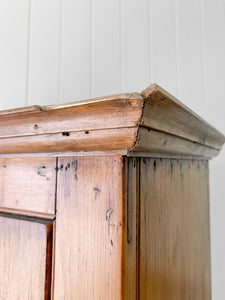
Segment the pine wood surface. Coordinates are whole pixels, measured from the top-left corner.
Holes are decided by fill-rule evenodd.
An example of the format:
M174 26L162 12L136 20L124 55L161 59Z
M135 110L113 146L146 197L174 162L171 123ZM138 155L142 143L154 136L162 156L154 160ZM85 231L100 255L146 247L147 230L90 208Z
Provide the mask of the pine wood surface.
M137 241L139 237L138 224L139 221L138 216L139 206L138 208L139 200L139 158L125 158L124 171L124 179L125 185L124 189L125 193L124 202L124 223L123 246L123 260L122 264L123 288L123 300L134 300L138 299L139 291L137 281L138 283L138 256Z
M216 130L212 126L170 94L162 88L156 84L152 84L141 93L146 98L144 111L142 120L141 125L174 135L196 142L200 144L220 149L225 141L225 137L221 134L217 134Z
M186 156L184 155L195 157L203 157L210 158L219 154L219 150L211 147L207 147L203 145L195 143L195 142L172 135L166 133L153 130L141 127L139 130L139 137L135 145L131 151L136 152L140 152L161 153L177 155L181 155Z
M225 140L224 136L177 100L157 85L152 85L141 93L123 94L52 106L34 106L0 112L0 279L5 273L7 277L0 281L0 299L24 299L135 300L166 300L211 300L210 269L208 169L208 160L218 154Z
M52 221L56 218L56 214L41 213L36 211L22 210L20 209L0 207L0 215L5 214L14 216L18 216L23 217L23 216L29 218L36 218L43 219L47 221L48 220L52 220Z
M3 300L24 300L33 299L31 300L50 299L45 297L45 286L46 270L45 272L46 260L47 230L45 224L14 219L0 216L0 276L0 299Z
M208 162L199 160L124 157L115 155L109 156L100 156L59 157L55 172L57 170L57 206L56 219L53 226L48 214L22 211L10 208L2 209L1 221L9 220L4 228L0 225L0 240L4 246L3 255L11 244L7 239L16 244L15 238L24 239L16 228L22 224L26 224L25 232L34 222L44 226L45 246L42 253L46 258L43 268L45 272L44 289L45 299L64 299L108 299L112 300L123 299L163 299L173 300L188 299L205 300L210 299L210 254L209 231L208 182ZM19 166L30 162L27 173L34 168L34 161L39 163L42 158L27 160L27 158L12 158L8 164ZM15 237L12 238L10 226L15 223L14 230ZM49 165L55 164L55 159L50 157ZM31 196L24 194L25 200L32 200ZM24 273L29 274L30 269L25 266ZM8 257L3 265L8 268ZM20 215L25 220L16 220ZM33 233L38 238L38 229ZM1 235L2 227L5 233Z
M79 151L53 152L46 152L20 153L16 153L0 154L0 157L8 158L17 157L48 157L75 156L103 156L122 155L128 155L128 152L125 150L112 150L98 151L94 150L96 151Z
M42 135L47 134L67 132L74 132L107 129L129 127L133 127L137 125L140 120L143 100L139 99L131 99L133 98L124 99L121 97L117 99L103 101L71 106L47 110L34 111L34 113L8 114L0 115L0 138L4 137Z
M131 128L112 129L102 130L98 130L75 132L64 132L52 134L45 135L29 136L23 136L17 137L13 139L9 138L0 139L0 153L12 153L37 152L74 151L82 151L121 150L131 148L133 147L136 141L137 131L137 127L129 127Z
M38 112L42 111L42 107L38 105L35 105L31 106L23 107L11 109L0 111L0 116L6 115L10 116L9 115L15 114L13 115L20 114L24 114Z
M166 133L166 139L161 144L160 151L169 155L175 155L177 149L173 144L168 148L166 145L166 140L180 139L181 146L184 142L192 151L182 151L182 154L195 157L199 157L199 153L195 149L200 148L200 156L210 158L217 155L222 146L225 141L225 136L219 132L209 124L185 106L174 97L155 84L152 84L140 94L137 93L114 95L77 102L50 106L34 106L4 111L0 112L0 154L17 153L59 152L66 151L113 151L118 150L131 152L153 152L151 147L142 149L140 142L147 136L143 128L151 129L147 137L148 140L152 139L151 130L158 134L157 139L162 139L162 135Z
M46 214L55 215L55 196L56 174L56 158L0 158L0 211L7 211L7 209L21 211L21 215L26 211L37 212Z
M140 273L140 300L150 299L159 300L184 300L188 299L199 300L204 300L211 299L210 269L209 210L208 179L208 161L193 161L161 159L142 158L140 168Z
M122 264L123 192L123 157L115 156L113 157L64 157L59 158L58 165L59 169L58 176L57 211L56 226L54 286L54 299L104 300L107 299L121 299L122 291L122 276L121 272Z

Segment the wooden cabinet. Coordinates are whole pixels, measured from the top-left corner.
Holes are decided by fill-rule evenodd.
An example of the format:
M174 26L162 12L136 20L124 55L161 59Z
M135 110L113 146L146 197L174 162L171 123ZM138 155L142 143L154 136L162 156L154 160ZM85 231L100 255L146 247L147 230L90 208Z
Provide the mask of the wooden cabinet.
M141 93L124 94L55 106L34 106L0 112L0 299L9 300L43 299L94 300L151 300L178 300L182 299L203 300L211 299L208 172L208 160L218 154L225 140L224 136L157 85L152 85Z

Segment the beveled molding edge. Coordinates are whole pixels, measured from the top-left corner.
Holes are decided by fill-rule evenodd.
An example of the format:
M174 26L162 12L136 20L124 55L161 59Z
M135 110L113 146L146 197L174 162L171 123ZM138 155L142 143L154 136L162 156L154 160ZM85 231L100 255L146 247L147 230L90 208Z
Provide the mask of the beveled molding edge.
M128 156L138 156L133 153L138 152L140 157L142 153L151 153L151 156L157 153L158 157L162 157L167 156L177 157L182 156L182 157L187 156L195 158L204 158L209 159L218 155L219 154L219 150L212 147L207 146L173 135L147 128L143 127L140 127L139 130L137 141L133 148L128 151Z
M12 153L0 154L0 159L3 158L15 158L22 157L20 158L51 157L83 157L87 156L91 157L102 156L116 156L139 157L159 158L166 159L174 159L197 160L208 160L212 157L192 155L173 154L160 152L157 153L153 152L138 151L116 150L112 150L110 151L77 151L55 152L50 152L28 153Z
M144 90L141 93L145 100L145 105L141 125L145 127L150 128L176 136L195 142L202 145L211 147L220 150L225 141L225 136L207 122L181 102L158 85L156 84L152 84Z
M10 208L4 207L0 207L0 216L2 216L10 218L20 218L26 220L34 221L35 220L39 223L41 219L45 221L46 223L48 219L51 223L54 219L55 221L56 216L55 214L43 213L34 211L17 209Z
M40 156L44 154L48 156L58 156L70 153L81 155L101 155L105 154L135 156L140 156L182 158L209 159L217 155L225 141L225 136L218 131L175 98L156 84L152 84L141 93L134 93L109 96L65 104L46 106L33 106L0 112L0 156Z

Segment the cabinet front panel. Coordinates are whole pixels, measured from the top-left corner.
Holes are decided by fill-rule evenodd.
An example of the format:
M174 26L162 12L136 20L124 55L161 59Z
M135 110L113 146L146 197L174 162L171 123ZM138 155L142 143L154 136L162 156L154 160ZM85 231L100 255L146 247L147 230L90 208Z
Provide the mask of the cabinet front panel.
M123 209L123 158L118 156L112 156L103 157L61 157L58 162L59 172L58 171L57 198L56 235L55 250L55 272L54 295L55 300L69 299L90 300L117 300L121 299L122 289L122 265Z
M50 270L48 265L48 272L46 272L46 264L48 263L48 259L46 259L46 251L48 243L49 225L0 216L0 299L3 300L37 300L50 299L48 295L50 295L50 283L45 281L50 277L47 275Z
M55 214L55 193L56 171L56 158L40 158L0 158L0 210L12 209L16 210L37 212L51 214Z

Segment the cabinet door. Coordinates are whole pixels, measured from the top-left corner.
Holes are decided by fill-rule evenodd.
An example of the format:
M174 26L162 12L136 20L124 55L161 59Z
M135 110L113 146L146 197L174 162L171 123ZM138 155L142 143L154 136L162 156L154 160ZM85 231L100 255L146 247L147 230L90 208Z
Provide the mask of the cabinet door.
M27 299L37 300L50 299L51 279L51 255L52 233L52 224L39 223L38 219L34 221L30 221L9 217L1 215L0 218L0 300L29 300Z

